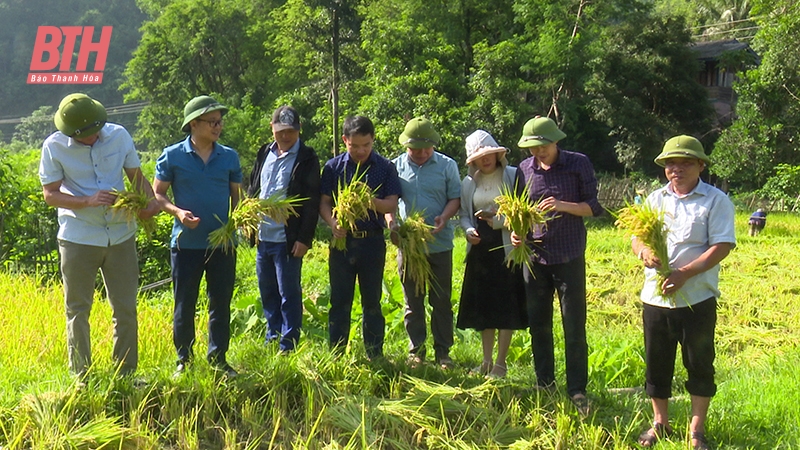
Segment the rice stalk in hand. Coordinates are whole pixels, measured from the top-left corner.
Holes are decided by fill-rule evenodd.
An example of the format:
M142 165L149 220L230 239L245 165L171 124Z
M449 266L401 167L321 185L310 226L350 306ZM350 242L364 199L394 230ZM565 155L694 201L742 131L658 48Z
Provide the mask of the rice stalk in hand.
M369 215L369 210L372 209L372 203L373 191L363 180L365 172L359 173L360 163L356 170L357 175L353 177L349 183L345 183L340 178L338 189L334 196L335 206L331 209L339 227L353 231L357 230L357 221L367 219ZM346 250L346 238L333 238L330 245L337 250Z
M232 219L232 214L229 210L229 219L227 222L223 222L216 213L214 216L222 225L221 227L210 232L207 239L211 247L215 250L219 248L225 253L230 252L235 246L236 232L237 228L235 223Z
M156 230L157 225L154 218L142 219L138 216L139 211L147 208L150 199L142 189L135 188L130 190L130 185L128 190L120 191L115 189L111 192L118 197L111 206L113 215L121 214L127 222L136 222L143 230L149 239Z
M425 223L425 219L422 213L417 210L407 215L406 219L400 220L397 230L400 238L398 246L402 255L402 264L403 282L408 276L415 284L416 295L424 295L425 287L429 284L433 274L428 257L429 252L428 245L434 238L431 232L433 227Z
M257 240L259 225L266 216L276 223L286 225L287 220L291 217L299 215L294 208L307 198L300 198L296 196L284 197L282 192L276 192L266 199L252 198L246 197L241 200L236 209L232 212L231 217L234 229L238 228L247 239L253 241Z
M658 210L645 203L640 204L628 204L616 214L615 225L625 231L627 235L633 236L653 252L656 257L661 261L661 267L657 268L658 280L658 287L662 286L664 282L671 272L669 265L669 256L667 246L668 230L664 220L664 212ZM674 296L664 296L674 307L675 303Z
M522 239L536 226L544 224L551 219L539 207L540 201L531 202L529 196L529 190L527 186L519 192L504 185L501 190L501 195L496 198L495 202L498 206L497 215L505 216L505 226ZM526 265L530 266L531 258L535 252L524 242L522 245L515 247L510 251L505 260L507 267Z

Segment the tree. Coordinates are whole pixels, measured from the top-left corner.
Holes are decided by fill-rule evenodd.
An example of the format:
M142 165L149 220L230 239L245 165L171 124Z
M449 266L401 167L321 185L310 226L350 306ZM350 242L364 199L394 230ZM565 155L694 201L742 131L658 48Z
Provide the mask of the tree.
M796 144L800 141L800 57L795 46L800 39L800 5L790 0L773 1L759 0L753 6L754 19L761 27L751 44L761 57L761 66L744 73L734 87L738 95L737 115L732 126L723 131L714 148L714 165L710 167L711 172L727 180L737 187L751 190L763 186L771 176L775 175L775 167L781 164L800 165Z
M12 139L24 143L33 148L41 147L44 140L56 129L53 120L53 107L49 106L41 106L28 117L21 119L21 121L15 128L15 132Z
M678 134L691 134L701 137L710 127L709 123L712 112L704 88L695 80L699 65L690 48L690 37L682 18L665 18L652 15L644 10L630 15L626 21L606 28L597 41L594 50L595 58L590 62L591 74L586 84L587 94L590 98L588 105L591 118L608 126L618 161L630 170L653 170L652 160L658 153L665 139Z

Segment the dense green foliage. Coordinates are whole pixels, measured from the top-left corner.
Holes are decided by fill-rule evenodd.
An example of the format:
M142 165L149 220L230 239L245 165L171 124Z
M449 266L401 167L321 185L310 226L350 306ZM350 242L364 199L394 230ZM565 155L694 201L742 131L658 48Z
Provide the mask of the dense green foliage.
M747 189L760 188L773 175L781 176L776 170L780 164L797 165L800 161L798 157L797 146L800 141L800 56L796 44L800 39L800 4L791 0L785 1L760 0L754 2L753 12L757 17L753 19L761 27L751 44L761 57L761 65L748 72L735 87L739 95L737 108L738 118L731 127L723 132L716 146L714 156L717 163L710 169L717 175ZM796 190L784 192L791 197L796 197L800 192Z

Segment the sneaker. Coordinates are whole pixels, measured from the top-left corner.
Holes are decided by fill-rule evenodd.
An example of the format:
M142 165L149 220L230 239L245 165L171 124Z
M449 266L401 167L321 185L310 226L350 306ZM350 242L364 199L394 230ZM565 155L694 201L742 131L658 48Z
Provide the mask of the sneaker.
M185 373L189 370L189 362L187 361L179 361L173 374L173 379L175 379L179 378Z

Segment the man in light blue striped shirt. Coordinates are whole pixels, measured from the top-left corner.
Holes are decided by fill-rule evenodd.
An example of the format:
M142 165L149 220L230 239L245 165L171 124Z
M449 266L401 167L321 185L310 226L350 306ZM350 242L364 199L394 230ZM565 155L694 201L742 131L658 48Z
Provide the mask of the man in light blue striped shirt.
M57 131L48 137L43 144L39 173L46 204L58 208L58 239L66 308L68 349L70 371L83 378L92 364L89 319L94 293L95 278L99 269L102 273L113 315L114 333L113 354L121 375L132 373L138 365L138 328L136 310L138 283L138 266L135 243L136 224L109 208L116 200L115 190L125 190L123 174L127 176L134 188L146 193L151 200L147 208L138 212L141 218L153 217L159 210L150 183L144 178L131 136L122 126L106 123L107 115L103 105L83 94L71 94L63 99L55 116Z

